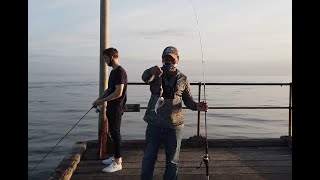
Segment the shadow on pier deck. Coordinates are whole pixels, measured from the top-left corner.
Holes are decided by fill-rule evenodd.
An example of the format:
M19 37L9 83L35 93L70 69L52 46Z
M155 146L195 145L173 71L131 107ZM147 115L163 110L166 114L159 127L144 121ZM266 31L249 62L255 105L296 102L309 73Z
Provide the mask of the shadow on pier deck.
M223 140L215 139L210 139L208 152L209 156L209 179L220 180L292 180L292 164L291 137L283 136L281 138L261 139L227 139ZM102 173L101 170L106 166L102 164L98 154L98 141L94 141L81 142L77 143L72 150L62 161L49 179L94 180L118 179L125 180L136 180L140 179L141 163L143 156L143 150L144 140L123 140L123 170L112 173ZM198 142L196 136L182 141L180 157L179 175L178 179L185 180L191 179L194 180L206 179L206 169L203 163L199 169L196 168L200 163L205 152L205 142L202 140ZM153 180L162 180L162 176L165 168L165 158L164 149L161 148L158 155L158 159L155 166L154 176Z

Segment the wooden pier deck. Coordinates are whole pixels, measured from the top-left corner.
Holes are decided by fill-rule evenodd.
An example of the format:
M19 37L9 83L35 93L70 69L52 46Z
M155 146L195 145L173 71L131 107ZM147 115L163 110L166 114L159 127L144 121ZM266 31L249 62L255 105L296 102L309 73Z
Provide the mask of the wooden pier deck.
M209 147L208 151L209 157L209 175L210 179L219 180L292 180L292 161L291 138L282 136L281 138L267 139L243 139L209 140ZM75 145L73 149L62 161L49 179L94 180L118 179L125 180L136 180L140 179L141 163L143 156L143 150L144 140L123 140L123 170L112 173L102 173L102 169L106 166L102 164L98 154L98 146L97 141L80 142ZM183 180L196 180L205 179L206 170L204 162L199 169L195 168L201 163L203 155L205 155L205 145L203 141L197 141L195 137L182 140L180 158L179 175L178 179ZM155 167L154 176L153 180L162 180L163 173L165 168L165 156L163 147L159 152L157 161Z

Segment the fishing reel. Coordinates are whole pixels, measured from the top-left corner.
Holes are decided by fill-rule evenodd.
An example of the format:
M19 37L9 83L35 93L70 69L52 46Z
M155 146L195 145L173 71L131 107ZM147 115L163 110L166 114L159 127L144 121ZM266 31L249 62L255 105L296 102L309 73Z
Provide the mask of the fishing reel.
M95 107L96 109L96 111L94 112L98 113L103 109L103 105L100 105Z
M209 155L207 154L205 155L204 155L202 160L199 166L195 167L198 169L201 167L202 163L205 163L206 166L208 166L209 160Z

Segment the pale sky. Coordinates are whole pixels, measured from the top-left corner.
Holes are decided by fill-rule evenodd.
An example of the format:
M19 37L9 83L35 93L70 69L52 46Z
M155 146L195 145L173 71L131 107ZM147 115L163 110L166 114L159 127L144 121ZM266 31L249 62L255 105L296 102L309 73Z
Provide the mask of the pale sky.
M180 59L189 63L202 61L201 49L198 29L200 31L202 40L204 61L210 64L235 62L239 63L246 62L253 62L261 65L272 63L287 66L291 69L292 55L292 0L193 0L199 24L199 29L193 9L191 0L109 0L109 46L117 48L120 53L120 61L125 59L137 62L150 62L150 66L156 61L161 61L161 54L164 48L169 45L176 46L180 53ZM29 72L37 69L37 63L44 63L49 62L56 65L72 64L76 62L84 65L89 64L98 65L99 58L100 0L28 0L28 35Z

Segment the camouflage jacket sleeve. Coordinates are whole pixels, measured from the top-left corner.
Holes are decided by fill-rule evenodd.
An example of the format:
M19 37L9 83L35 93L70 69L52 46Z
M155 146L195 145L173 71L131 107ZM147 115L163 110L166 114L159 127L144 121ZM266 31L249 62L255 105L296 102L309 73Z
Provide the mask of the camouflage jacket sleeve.
M142 79L145 83L149 83L153 81L155 79L155 75L153 74L152 73L152 69L153 67L150 68L145 70L142 75Z
M197 104L197 102L195 102L192 96L190 88L190 84L187 78L186 80L185 89L182 95L182 98L184 103L186 107L192 110L197 110L196 106Z

